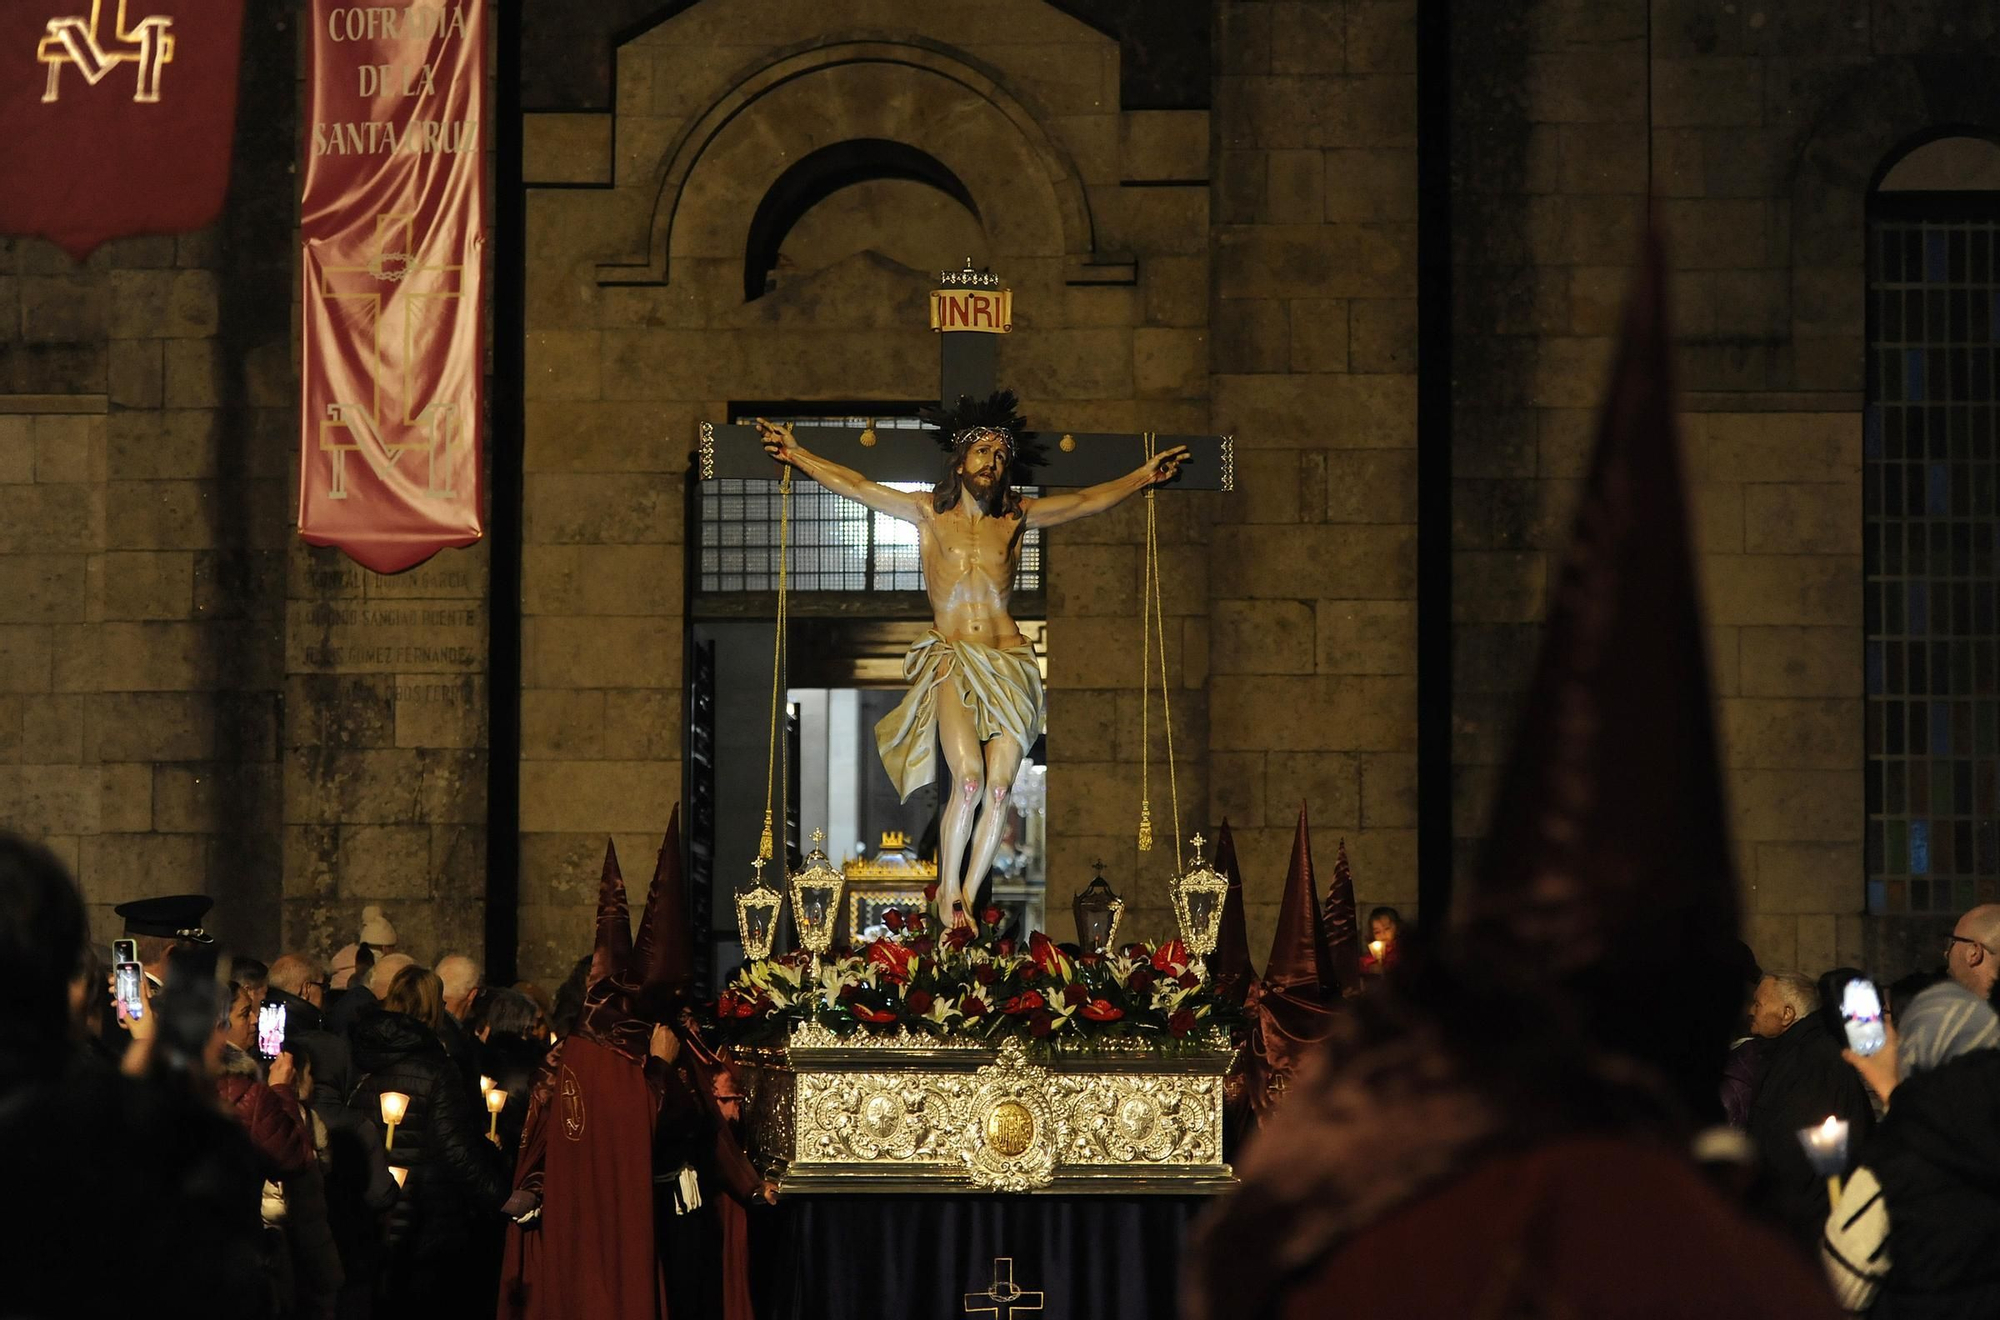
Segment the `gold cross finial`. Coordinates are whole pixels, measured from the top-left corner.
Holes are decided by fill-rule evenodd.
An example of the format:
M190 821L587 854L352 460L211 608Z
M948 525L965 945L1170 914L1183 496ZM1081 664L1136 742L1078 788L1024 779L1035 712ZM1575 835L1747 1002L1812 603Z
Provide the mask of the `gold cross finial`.
M1191 843L1196 851L1198 860L1201 851L1207 841L1198 831L1191 839Z
M763 857L759 855L751 864L756 874L756 884L761 887L763 878L762 875L763 868L767 865L767 860Z
M826 837L825 833L823 829L815 829L811 837L813 842L817 845L822 844Z

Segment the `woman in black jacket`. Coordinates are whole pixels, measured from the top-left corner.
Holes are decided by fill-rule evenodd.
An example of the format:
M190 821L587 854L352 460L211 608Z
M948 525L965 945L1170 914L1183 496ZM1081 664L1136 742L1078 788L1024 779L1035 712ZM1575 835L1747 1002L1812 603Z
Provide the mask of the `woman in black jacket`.
M442 1014L442 986L428 969L410 966L397 974L384 1001L385 1011L356 1023L352 1035L354 1066L358 1079L350 1103L380 1123L380 1096L396 1091L409 1097L406 1112L388 1144L389 1164L408 1170L402 1197L390 1214L383 1296L391 1312L434 1319L463 1315L491 1316L493 1303L471 1279L485 1267L486 1245L508 1188L498 1151L485 1138L485 1116L474 1112L462 1079L428 1020Z

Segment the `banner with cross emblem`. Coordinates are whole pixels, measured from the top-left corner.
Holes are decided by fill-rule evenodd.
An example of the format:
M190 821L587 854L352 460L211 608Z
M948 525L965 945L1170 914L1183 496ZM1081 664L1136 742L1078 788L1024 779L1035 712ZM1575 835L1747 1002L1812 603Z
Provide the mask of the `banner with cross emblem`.
M443 549L470 546L482 536L480 456L486 188L482 151L486 95L484 6L475 0L400 8L358 8L313 0L302 219L304 303L299 527L307 543L337 546L360 564L382 574L408 569Z
M226 195L232 149L243 11L241 0L6 0L0 7L0 187L0 234L47 237L80 261L108 239L133 235L182 233L215 221Z

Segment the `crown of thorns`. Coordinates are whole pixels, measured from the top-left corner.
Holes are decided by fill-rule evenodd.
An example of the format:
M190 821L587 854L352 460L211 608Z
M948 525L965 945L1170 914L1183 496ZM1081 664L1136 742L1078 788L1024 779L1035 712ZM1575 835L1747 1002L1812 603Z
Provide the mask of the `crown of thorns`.
M1030 470L1046 462L1045 448L1035 440L1035 433L1028 430L1025 417L1018 412L1018 398L1013 391L1001 390L982 400L961 395L953 407L929 407L919 411L919 419L933 429L933 438L943 450L952 451L960 444L996 438L1006 445L1012 481L1020 485Z

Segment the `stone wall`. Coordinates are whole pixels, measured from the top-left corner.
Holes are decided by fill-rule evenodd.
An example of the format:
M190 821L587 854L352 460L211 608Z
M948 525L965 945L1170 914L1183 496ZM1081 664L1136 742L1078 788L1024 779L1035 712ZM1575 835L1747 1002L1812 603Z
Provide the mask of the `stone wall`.
M1271 933L1299 806L1308 803L1322 874L1345 836L1361 904L1392 903L1414 916L1416 691L1416 7L1413 0L1292 3L1237 0L1217 5L1211 370L1215 427L1237 435L1238 495L1220 504L1210 560L1209 753L1214 812L1236 823L1255 956L1261 961Z
M1468 844L1483 831L1493 774L1533 658L1554 558L1562 547L1650 190L1657 198L1671 266L1696 551L1701 557L1722 748L1750 943L1764 963L1815 971L1844 962L1893 969L1931 956L1921 933L1863 917L1860 446L1864 340L1863 193L1877 165L1933 124L1992 122L1974 98L1994 74L1990 13L1978 5L1942 2L1889 9L1799 2L1742 6L1711 0L1543 0L1525 7L1468 9L1455 14L1453 90L1458 367L1454 505L1458 834Z

